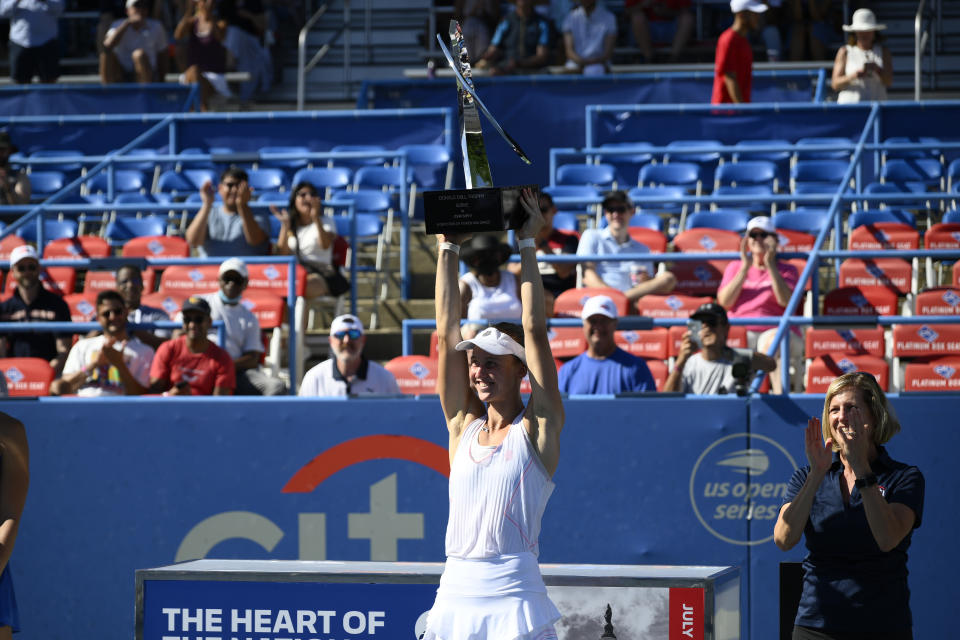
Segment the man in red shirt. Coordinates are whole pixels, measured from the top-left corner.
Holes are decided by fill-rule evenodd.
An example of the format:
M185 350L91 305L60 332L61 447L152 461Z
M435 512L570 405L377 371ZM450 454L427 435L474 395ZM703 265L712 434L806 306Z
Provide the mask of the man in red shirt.
M757 30L759 26L758 14L765 12L768 7L759 0L731 0L730 4L734 17L733 25L721 34L718 40L715 61L715 74L711 102L715 104L734 103L746 103L751 101L752 68L753 58L751 47L746 37L749 32Z
M207 338L211 323L209 303L199 296L192 296L183 303L182 310L184 335L163 343L156 352L150 369L150 392L168 395L232 395L236 385L234 363L230 355Z

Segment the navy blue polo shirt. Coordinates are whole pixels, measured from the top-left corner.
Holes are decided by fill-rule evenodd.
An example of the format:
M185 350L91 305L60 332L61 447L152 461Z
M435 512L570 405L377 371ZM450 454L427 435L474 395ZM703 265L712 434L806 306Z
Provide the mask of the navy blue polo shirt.
M803 563L804 575L802 594L796 620L797 625L833 632L893 632L912 628L907 579L907 550L911 544L912 532L907 534L897 547L887 553L880 550L870 530L859 489L854 487L848 504L844 503L842 491L843 466L836 453L833 463L817 491L804 532L808 554ZM912 509L916 515L914 529L921 525L924 495L924 478L918 468L892 460L883 447L879 447L878 458L870 464L887 503L901 503ZM803 485L810 470L808 466L796 470L791 479L783 503L792 501Z
M71 317L69 306L61 297L41 287L36 298L29 306L20 295L19 288L15 288L12 297L0 303L0 322L31 322L35 321L54 322L70 322ZM50 361L58 355L54 334L48 332L40 333L5 333L8 343L7 357L38 357Z

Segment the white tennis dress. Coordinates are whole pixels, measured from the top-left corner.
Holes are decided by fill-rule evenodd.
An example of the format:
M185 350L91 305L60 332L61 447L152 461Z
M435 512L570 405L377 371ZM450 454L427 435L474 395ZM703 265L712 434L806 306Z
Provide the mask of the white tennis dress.
M449 485L450 510L446 538L447 559L434 605L427 618L425 640L527 640L556 638L552 623L560 618L560 613L549 599L537 563L538 539L543 512L555 485L535 452L521 423L522 411L499 446L480 446L477 439L485 418L477 419L469 425L461 439L452 464Z

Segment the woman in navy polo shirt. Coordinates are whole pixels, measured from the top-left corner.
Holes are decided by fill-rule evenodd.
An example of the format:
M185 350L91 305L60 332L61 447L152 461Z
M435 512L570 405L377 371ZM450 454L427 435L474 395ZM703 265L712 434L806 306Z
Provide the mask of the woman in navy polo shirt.
M809 466L797 470L792 477L774 530L775 543L783 550L793 549L804 533L809 552L803 563L804 576L802 593L792 638L796 640L870 638L880 640L912 639L912 626L907 579L907 552L913 530L921 524L925 481L918 468L891 459L883 446L901 427L875 379L869 373L857 372L836 377L826 392L822 421L811 417L806 430L805 448Z

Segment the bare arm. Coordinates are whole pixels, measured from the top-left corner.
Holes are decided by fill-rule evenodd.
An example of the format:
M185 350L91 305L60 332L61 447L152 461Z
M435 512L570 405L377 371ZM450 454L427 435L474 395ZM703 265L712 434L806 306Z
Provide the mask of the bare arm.
M583 285L587 287L607 287L608 285L604 282L595 269L595 263L586 262L588 263L583 263Z
M855 76L848 77L845 73L847 57L846 46L841 46L836 55L831 78L831 86L834 91L840 91L848 86Z
M727 310L731 309L739 297L747 277L750 265L750 256L748 252L748 237L741 238L740 251L740 269L732 280L725 285L720 287L717 294L717 302Z
M241 182L239 187L240 193L238 197L238 213L241 218L243 234L247 243L253 247L258 246L268 241L268 237L266 233L257 222L248 204L252 195L252 191L247 182Z
M0 467L0 572L6 567L15 544L19 526L27 495L29 483L29 451L24 425L9 415L0 414L0 446L3 463Z
M761 370L767 372L775 371L777 363L775 359L762 353L754 351L751 361L751 370L756 371Z
M262 353L261 351L247 351L238 358L234 360L234 366L236 371L238 372L257 367Z
M224 396L233 395L233 390L229 388L218 386L214 388L212 395L217 396Z
M743 96L738 82L735 75L730 72L723 73L723 81L728 93L730 96L733 103L743 103Z
M674 367L664 384L663 392L677 392L682 391L682 375L685 364L694 351L693 343L690 337L690 332L686 331L683 337L680 350Z
M572 61L581 67L585 65L584 61L575 50L575 48L572 34L568 32L563 34L564 47L567 59Z
M186 12L174 30L174 40L180 40L188 37L192 29L195 17Z
M202 246L206 242L207 236L209 216L214 202L213 187L211 182L207 179L202 186L200 191L202 198L202 203L201 208L190 223L185 233L185 238L192 248L197 248Z
M124 34L131 24L129 19L124 19L116 28L108 32L103 43L104 48L111 51L121 40Z

